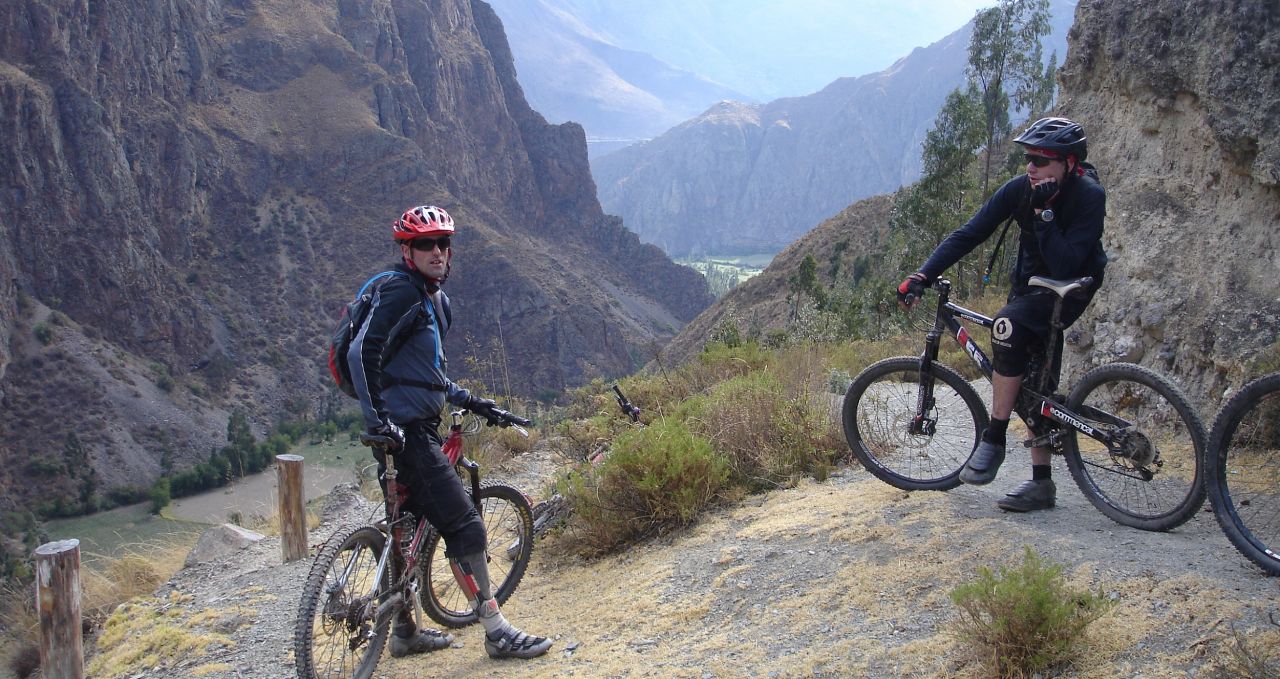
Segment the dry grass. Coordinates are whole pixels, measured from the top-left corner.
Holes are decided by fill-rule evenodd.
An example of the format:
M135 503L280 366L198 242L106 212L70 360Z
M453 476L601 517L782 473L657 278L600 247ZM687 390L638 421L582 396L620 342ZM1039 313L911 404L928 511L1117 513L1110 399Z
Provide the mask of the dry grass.
M139 544L127 546L119 557L90 556L81 563L80 580L82 593L81 608L84 621L93 628L101 628L120 605L135 598L148 596L180 569L192 545L190 540ZM19 649L39 647L39 621L35 609L34 585L23 587L10 587L0 592L0 626L7 645Z

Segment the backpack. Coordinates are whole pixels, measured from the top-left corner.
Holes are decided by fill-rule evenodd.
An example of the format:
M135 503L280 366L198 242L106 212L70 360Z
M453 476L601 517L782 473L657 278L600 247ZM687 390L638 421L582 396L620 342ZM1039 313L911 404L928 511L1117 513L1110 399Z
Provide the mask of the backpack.
M329 344L328 363L330 372L337 388L343 393L352 398L358 398L353 385L347 359L348 350L352 341L364 323L369 312L377 283L382 279L391 276L405 276L399 271L386 271L375 275L365 282L353 300L344 306L337 323L332 332Z

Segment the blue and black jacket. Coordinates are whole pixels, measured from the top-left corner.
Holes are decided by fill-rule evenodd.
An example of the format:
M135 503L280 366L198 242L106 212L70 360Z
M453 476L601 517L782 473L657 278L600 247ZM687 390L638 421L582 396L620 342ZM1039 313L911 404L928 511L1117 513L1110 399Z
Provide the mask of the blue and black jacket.
M446 400L457 406L467 401L469 392L448 379L443 342L451 323L451 313L447 296L420 273L399 262L392 270L397 274L381 278L374 291L369 312L348 350L347 358L353 385L360 401L367 428L377 428L385 418L401 426L420 421L437 421Z

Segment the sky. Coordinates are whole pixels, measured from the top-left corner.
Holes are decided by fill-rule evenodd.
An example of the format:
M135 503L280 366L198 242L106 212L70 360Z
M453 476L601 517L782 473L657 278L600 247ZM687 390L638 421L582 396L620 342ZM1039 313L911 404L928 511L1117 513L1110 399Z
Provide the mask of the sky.
M695 72L761 100L812 93L839 77L863 75L883 70L915 48L927 46L962 27L979 9L996 5L998 0L653 0L637 5L619 0L543 0L576 7L580 16L621 46L647 52L671 64Z

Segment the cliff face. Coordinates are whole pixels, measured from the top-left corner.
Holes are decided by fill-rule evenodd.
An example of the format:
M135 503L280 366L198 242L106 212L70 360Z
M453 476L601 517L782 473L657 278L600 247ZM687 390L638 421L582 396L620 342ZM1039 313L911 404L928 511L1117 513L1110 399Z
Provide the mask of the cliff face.
M225 441L225 412L239 406L258 424L311 412L324 391L320 356L336 310L364 278L395 259L388 226L403 208L430 202L447 207L460 226L454 267L448 286L457 320L450 347L457 378L494 376L504 366L517 393L546 393L595 375L627 373L651 343L670 336L711 300L700 277L644 245L601 211L595 197L580 126L550 126L524 102L500 22L486 3L461 0L201 0L120 3L79 0L20 0L0 6L0 320L1 453L24 461L38 450L62 450L73 432L106 485L150 481L166 454L182 467Z
M1083 123L1090 141L1090 159L1098 165L1109 194L1105 242L1111 260L1104 285L1086 316L1077 323L1076 368L1113 360L1135 360L1178 376L1179 383L1201 401L1206 418L1212 415L1225 391L1248 377L1247 359L1276 342L1280 326L1280 249L1280 62L1280 6L1269 0L1245 0L1201 6L1189 13L1184 4L1155 0L1133 3L1110 3L1093 0L1080 3L1069 58L1062 71L1062 113Z

